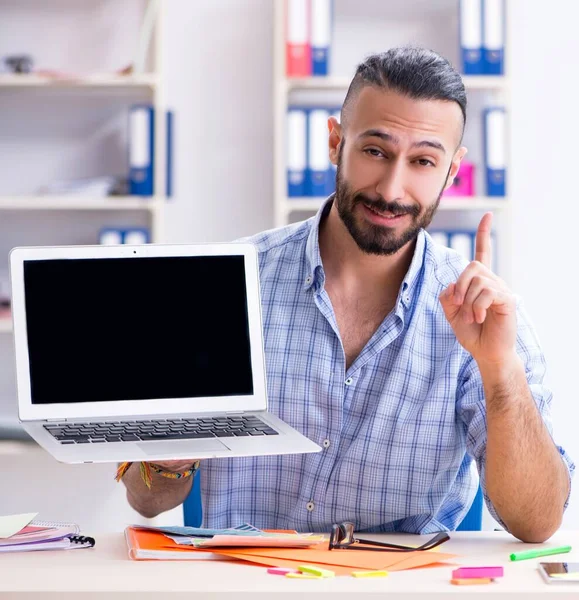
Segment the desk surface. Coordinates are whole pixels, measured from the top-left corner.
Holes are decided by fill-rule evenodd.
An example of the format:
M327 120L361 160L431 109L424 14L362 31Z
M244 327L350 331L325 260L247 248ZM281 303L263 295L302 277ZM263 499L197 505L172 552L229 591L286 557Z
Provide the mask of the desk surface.
M96 548L70 551L51 551L11 554L0 554L0 598L55 598L108 598L192 598L192 593L202 593L201 598L234 598L238 600L259 595L265 598L280 596L307 600L324 596L329 598L336 594L351 597L375 597L393 594L406 600L450 596L457 599L483 594L510 600L551 593L560 598L579 598L579 583L546 584L537 570L537 562L552 560L579 561L579 532L560 531L545 546L572 545L575 549L569 554L515 562L509 560L510 553L531 549L536 545L523 544L505 532L451 532L451 540L443 545L444 551L458 555L454 565L390 573L386 579L358 579L346 576L322 580L294 580L268 574L264 567L225 561L131 561L128 557L123 535L119 533L95 535ZM451 572L458 565L504 565L505 577L488 585L478 586L456 586L450 584ZM387 540L414 544L418 539L426 540L428 536L388 535Z

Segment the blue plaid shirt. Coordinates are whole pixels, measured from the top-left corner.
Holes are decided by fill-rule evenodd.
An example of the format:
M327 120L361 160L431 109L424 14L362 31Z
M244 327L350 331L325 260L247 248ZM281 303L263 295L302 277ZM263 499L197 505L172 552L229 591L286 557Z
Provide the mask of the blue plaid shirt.
M249 522L258 527L330 532L332 524L346 520L354 522L356 530L426 533L457 528L476 494L480 479L485 491L486 414L482 381L475 360L459 345L437 298L443 289L457 278L467 263L455 252L434 243L426 231L419 234L413 260L400 289L396 304L348 370L332 306L324 287L324 273L318 242L319 221L328 204L313 219L287 227L262 233L251 238L259 253L269 410L324 448L320 453L280 456L218 459L201 462L204 525L215 529ZM524 360L529 386L547 427L551 430L549 408L552 394L542 383L546 365L535 333L519 303L517 351ZM575 467L565 451L558 449L571 474ZM490 513L501 522L487 496Z

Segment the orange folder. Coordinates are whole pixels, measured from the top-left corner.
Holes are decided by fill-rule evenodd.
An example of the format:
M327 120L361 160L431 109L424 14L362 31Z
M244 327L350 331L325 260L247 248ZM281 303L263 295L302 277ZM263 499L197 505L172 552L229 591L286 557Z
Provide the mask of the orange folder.
M249 548L214 550L217 554L266 565L293 568L305 563L311 564L337 571L338 567L342 573L350 573L355 570L380 570L397 571L433 565L457 557L453 554L433 553L420 551L412 552L367 551L355 550L328 550L326 542L316 547L307 549L255 548Z
M404 552L345 550L328 550L326 541L312 548L304 549L267 548L260 547L252 548L231 548L223 549L211 548L199 549L180 545L159 532L136 529L128 527L125 532L130 557L138 560L145 556L150 559L153 552L155 559L189 560L213 558L218 559L235 559L256 565L285 567L294 569L303 564L311 564L334 571L339 575L346 575L357 570L383 570L394 571L433 566L446 566L443 562L453 558L457 555L438 552Z

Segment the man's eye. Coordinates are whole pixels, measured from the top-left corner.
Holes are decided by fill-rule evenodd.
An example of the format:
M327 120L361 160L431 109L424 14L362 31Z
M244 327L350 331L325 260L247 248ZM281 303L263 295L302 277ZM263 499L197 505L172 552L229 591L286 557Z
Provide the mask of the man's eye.
M422 166L430 166L434 167L435 166L433 162L427 159L418 159L416 162Z
M372 156L379 157L384 156L382 152L380 150L373 148L364 149L366 150L364 151Z

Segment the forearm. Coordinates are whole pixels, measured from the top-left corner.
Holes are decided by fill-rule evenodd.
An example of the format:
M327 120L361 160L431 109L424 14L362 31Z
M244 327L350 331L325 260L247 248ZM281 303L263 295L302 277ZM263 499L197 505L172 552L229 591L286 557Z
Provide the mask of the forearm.
M152 518L183 503L191 489L194 477L188 477L177 479L171 479L152 472L152 482L151 489L147 488L141 477L138 463L133 463L122 479L127 489L127 499L131 507L145 517Z
M513 535L526 542L542 542L551 536L560 525L569 488L567 471L536 406L526 380L523 362L515 355L502 365L479 365L485 392L487 416L486 492L498 513Z

